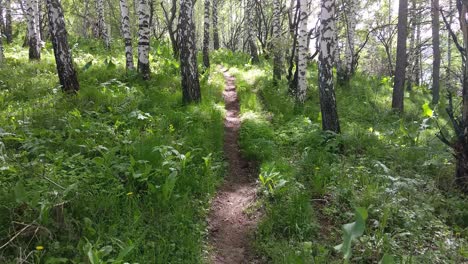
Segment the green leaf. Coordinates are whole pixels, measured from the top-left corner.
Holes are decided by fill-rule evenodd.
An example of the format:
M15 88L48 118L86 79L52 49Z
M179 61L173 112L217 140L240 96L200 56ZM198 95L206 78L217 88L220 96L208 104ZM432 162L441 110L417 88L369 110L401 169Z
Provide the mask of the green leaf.
M394 264L395 262L394 257L390 255L386 254L385 254L381 260L380 259L379 264Z
M19 203L23 203L27 201L27 195L23 184L20 180L16 185L14 189L14 193L16 202Z
M428 117L432 117L433 115L433 111L430 107L428 102L427 102L422 106L423 112L423 116Z
M92 60L88 62L82 67L82 71L84 72L88 70L92 65L93 64L93 60Z
M111 59L110 58L107 65L107 69L109 70L113 70L116 69L116 65L113 63Z
M345 259L350 259L352 250L351 247L352 241L363 235L365 228L365 222L368 216L368 213L366 209L361 207L357 207L355 214L355 222L350 223L343 225L343 232L344 230L343 239L343 243L334 247L334 249L343 253Z

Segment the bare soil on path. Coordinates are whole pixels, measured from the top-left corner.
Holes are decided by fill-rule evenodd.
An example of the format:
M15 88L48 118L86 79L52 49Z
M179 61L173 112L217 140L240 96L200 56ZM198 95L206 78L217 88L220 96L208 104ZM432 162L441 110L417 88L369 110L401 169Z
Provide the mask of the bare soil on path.
M240 107L235 85L235 78L229 74L226 69L220 68L224 75L225 81L225 88L223 95L225 101L226 115L224 125L225 132L224 139L224 150L225 156L229 164L228 174L224 182L213 201L208 219L209 235L209 242L214 251L210 257L210 262L216 264L259 263L255 259L250 249L250 242L249 238L257 223L259 217L257 213L247 215L245 211L256 200L256 186L255 181L257 174L256 166L244 159L241 155L238 143L239 131L241 123L239 116Z

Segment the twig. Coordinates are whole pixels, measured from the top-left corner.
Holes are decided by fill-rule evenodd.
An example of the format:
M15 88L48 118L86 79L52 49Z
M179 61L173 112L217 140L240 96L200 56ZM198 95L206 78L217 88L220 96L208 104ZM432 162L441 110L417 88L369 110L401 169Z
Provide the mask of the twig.
M27 230L25 229L27 229L33 224L29 224L26 226L17 233L8 241L4 244L5 245L0 246L0 250L2 249L12 242L17 237L23 232Z

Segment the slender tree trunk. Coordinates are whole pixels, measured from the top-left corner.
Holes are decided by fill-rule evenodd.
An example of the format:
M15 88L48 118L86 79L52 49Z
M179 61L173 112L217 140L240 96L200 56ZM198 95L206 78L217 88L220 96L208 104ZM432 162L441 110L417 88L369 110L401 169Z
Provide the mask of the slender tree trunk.
M0 31L4 32L5 28L4 13L4 0L0 0Z
M29 55L29 60L40 60L40 51L38 31L37 32L38 27L37 22L38 22L37 5L38 4L37 0L26 0L26 13L28 33Z
M446 86L448 91L452 92L451 70L452 57L451 50L452 47L451 38L450 32L448 32L447 35L447 59L446 78ZM453 21L453 16L451 15L451 11L453 7L453 3L452 0L449 0L449 9L450 13L449 18L449 24L452 25Z
M398 31L397 42L397 56L396 65L394 86L393 91L392 108L397 110L402 113L404 109L404 89L406 66L407 61L406 48L407 28L408 6L408 0L400 0L399 3Z
M335 45L335 0L321 0L321 9L320 18L321 22L320 31L320 42L319 65L319 91L323 130L327 131L332 131L336 133L340 133L340 128L334 89L333 74L333 60Z
M67 37L67 33L65 25L65 20L63 14L62 7L59 0L46 0L49 20L49 27L53 46L59 80L63 91L69 93L76 93L79 89L79 85L76 73L73 64Z
M455 180L458 185L462 189L468 194L468 60L465 60L463 64L463 87L462 96L463 100L462 109L462 131L463 135L461 135L455 145L455 155L457 160ZM465 50L468 50L468 24L466 18L468 15L468 0L459 0L460 14L460 22L461 30L463 34L464 46Z
M250 53L251 57L251 62L254 63L259 63L258 50L255 42L254 35L255 37L254 26L254 22L253 18L252 13L254 9L254 5L253 0L247 0L247 2L245 10L246 22L245 27L247 38L246 40L249 46Z
M126 69L129 70L134 70L133 56L132 39L131 34L130 23L129 10L127 0L120 0L121 18L121 22L122 32L125 44Z
M357 22L357 14L358 4L357 0L349 0L346 4L346 15L345 13L346 18L347 38L345 57L346 61L346 72L344 82L348 83L355 71L354 67L355 63L355 57L354 59L355 49L355 33Z
M82 35L84 38L88 38L88 31L90 26L89 17L89 1L91 0L84 0L84 12L82 30Z
M298 45L298 52L297 50L298 58L297 69L298 77L298 83L296 95L296 101L300 103L304 103L306 98L307 88L307 80L306 76L307 68L307 59L308 49L307 45L308 33L307 25L308 15L308 9L307 0L300 0L300 15Z
M274 80L281 80L283 72L283 44L281 22L281 0L273 0L273 22L272 20L273 33L272 40L274 56L273 63L273 76Z
M218 50L220 47L219 33L218 24L218 8L219 0L213 0L212 15L213 33L213 46L214 50Z
M4 57L5 59L4 55L3 40L3 29L4 28L0 27L0 68L4 63Z
M149 23L150 9L148 4L148 0L139 0L138 9L139 24L138 35L138 71L142 76L144 80L148 80L150 77L149 50L150 48L150 28Z
M440 96L439 94L440 86L440 68L441 60L440 45L440 41L439 8L439 0L432 0L432 33L433 55L433 71L432 76L433 74L432 97L433 95L432 102L434 104L438 104Z
M104 4L104 0L96 0L97 21L97 23L98 37L102 39L104 41L106 48L110 48L110 41L107 30L107 26L105 22Z
M11 0L4 0L5 2L5 31L4 33L6 37L6 41L8 44L12 43L13 39L12 28L12 23L11 4Z
M418 19L419 15L418 17L416 10L417 9L416 0L412 0L411 3L411 11L410 13L411 21L409 36L410 34L410 42L408 56L408 65L406 73L406 87L407 91L411 91L412 89L414 73L414 69L416 49L415 45L416 31L416 26Z
M183 102L186 103L197 102L201 101L201 96L198 72L198 69L196 51L195 26L193 19L193 0L180 0L179 29L178 38L179 36L180 58L180 63L182 82Z
M206 68L210 68L209 53L210 33L210 0L205 0L204 5L204 27L203 48L203 63Z
M416 33L415 45L417 48L414 55L415 59L414 65L413 76L412 80L414 81L415 85L419 86L421 83L421 66L422 60L421 55L422 57L421 48L421 22L419 18L417 18Z

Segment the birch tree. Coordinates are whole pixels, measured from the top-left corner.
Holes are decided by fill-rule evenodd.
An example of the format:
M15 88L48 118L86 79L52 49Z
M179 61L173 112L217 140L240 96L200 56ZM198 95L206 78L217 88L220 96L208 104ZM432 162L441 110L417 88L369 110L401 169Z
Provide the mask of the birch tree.
M255 33L253 32L254 30L253 24L254 22L252 13L254 9L254 5L253 0L247 0L247 2L245 8L245 14L246 18L245 21L244 28L246 32L246 41L249 47L250 54L252 63L259 63L259 59L257 46L254 39Z
M74 68L67 38L67 33L61 4L59 0L46 0L49 20L49 26L53 47L57 70L61 86L63 91L69 93L76 93L79 89L79 85L75 69Z
M203 63L206 68L210 68L209 53L210 33L210 0L205 0L204 3L204 25L203 46Z
M12 28L12 21L11 4L11 0L4 0L5 2L5 31L4 33L6 38L6 42L9 44L12 43L13 39Z
M181 79L183 98L183 102L186 103L197 102L201 101L201 95L198 72L196 50L195 27L193 19L193 0L180 0L179 28L179 32L180 62L181 73L182 81Z
M407 59L406 48L407 28L408 6L408 0L399 0L399 7L397 45L397 55L395 75L394 85L393 89L392 108L402 113L404 109L404 90L406 67Z
M320 28L319 55L319 89L320 103L322 118L322 126L324 130L332 131L336 133L340 133L340 128L335 95L333 77L333 63L335 44L335 0L321 0L321 7L320 18L321 24Z
M129 10L127 0L120 0L121 18L121 28L125 44L126 69L129 70L134 70L133 55L132 39L131 35L130 24Z
M110 41L109 36L107 30L107 26L105 22L104 4L104 0L96 0L97 23L97 31L98 37L102 39L104 41L106 48L110 48Z
M276 80L280 80L283 73L283 55L282 48L283 50L282 44L281 11L281 4L280 0L273 0L273 19L272 23L273 31L273 40L272 38L274 56L273 63L273 78Z
M38 0L26 0L26 14L28 34L29 54L29 60L40 60L40 45L38 21L39 21L38 16Z
M439 96L440 84L440 66L441 62L440 43L440 35L439 12L439 0L432 0L432 8L431 12L432 22L432 35L433 57L433 70L432 75L433 79L432 88L432 103L436 105L439 101L440 95Z
M220 47L219 33L218 24L218 5L220 0L213 0L212 9L212 15L213 33L213 46L214 50L218 50Z
M4 28L0 27L0 66L2 66L4 62L4 56L3 39L3 29Z
M150 77L149 53L150 45L150 27L149 23L150 11L148 0L139 0L138 9L139 26L138 29L138 72L142 75L143 79L148 80Z
M357 14L359 1L355 0L348 0L345 5L345 12L346 34L345 57L345 74L344 79L345 83L348 83L350 78L354 75L355 69L354 70L355 64L355 33L357 22Z
M308 39L308 31L307 27L308 17L308 7L307 0L300 0L299 6L300 12L299 30L298 43L298 50L297 52L298 56L297 71L298 77L297 90L295 95L296 97L296 101L300 103L304 103L306 98L307 86L306 71L307 73L307 63L308 45L307 47Z

